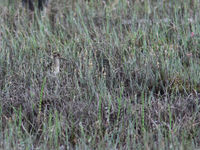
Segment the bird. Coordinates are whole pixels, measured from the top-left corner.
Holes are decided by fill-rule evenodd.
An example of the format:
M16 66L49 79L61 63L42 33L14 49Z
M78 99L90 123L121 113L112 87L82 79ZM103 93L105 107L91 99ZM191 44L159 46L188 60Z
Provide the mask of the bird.
M61 57L59 53L57 52L53 52L52 56L53 58L52 71L53 75L56 76L59 74L60 70L60 57Z
M58 51L54 51L50 54L52 55L46 55L46 57L51 59L51 62L45 66L45 70L47 71L47 74L53 77L56 77L61 71L61 62L66 63L64 64L69 64L69 63L71 64L72 62L65 58L61 56L61 55Z

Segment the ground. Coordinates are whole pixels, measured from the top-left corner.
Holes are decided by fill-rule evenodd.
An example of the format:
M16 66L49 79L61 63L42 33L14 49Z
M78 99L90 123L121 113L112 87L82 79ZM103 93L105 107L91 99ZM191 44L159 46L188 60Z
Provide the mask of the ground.
M200 42L199 13L200 3L196 0L159 1L155 0L149 1L136 0L106 1L95 0L85 1L81 0L73 1L59 0L52 8L50 3L49 9L46 13L37 11L30 15L30 11L24 9L19 1L9 4L0 4L0 22L1 26L0 37L0 149L113 149L198 149L200 145L200 81L199 52ZM54 74L56 64L60 65Z

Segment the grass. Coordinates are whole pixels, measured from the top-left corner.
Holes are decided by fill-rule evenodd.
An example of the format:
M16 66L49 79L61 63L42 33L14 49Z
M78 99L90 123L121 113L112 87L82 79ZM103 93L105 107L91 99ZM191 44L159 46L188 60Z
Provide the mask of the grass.
M199 6L198 1L161 1L157 0L147 1L129 1L125 0L117 1L92 1L88 2L79 0L73 6L72 1L61 0L53 7L53 13L46 15L36 13L34 20L30 21L30 15L20 6L20 2L12 3L9 7L1 6L0 13L0 97L0 149L81 149L198 149L200 145L200 88L199 47L200 40L199 19ZM60 73L56 76L52 76L50 67L53 62L52 56L55 52L61 54L60 65Z

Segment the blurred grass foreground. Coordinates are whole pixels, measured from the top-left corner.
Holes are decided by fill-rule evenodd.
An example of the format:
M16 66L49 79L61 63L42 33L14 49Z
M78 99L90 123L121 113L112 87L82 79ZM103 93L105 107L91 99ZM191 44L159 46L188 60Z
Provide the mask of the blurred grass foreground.
M155 150L170 149L191 150L200 148L200 23L200 5L199 0L101 0L64 0L50 1L47 9L42 11L36 10L32 12L22 6L21 0L10 0L5 2L1 0L0 9L0 150L21 149L35 150L40 149L46 150L53 149L63 150L72 149L120 149L125 150L140 149Z

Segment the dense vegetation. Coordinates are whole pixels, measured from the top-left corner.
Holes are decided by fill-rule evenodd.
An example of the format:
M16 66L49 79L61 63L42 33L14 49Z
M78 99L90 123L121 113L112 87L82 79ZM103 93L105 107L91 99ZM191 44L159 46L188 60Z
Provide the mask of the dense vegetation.
M200 147L200 53L200 3L196 0L151 0L109 0L93 0L87 1L79 0L75 3L71 0L59 0L47 13L35 10L34 14L23 8L20 2L16 1L6 6L1 5L0 12L0 115L0 149L8 150L15 149L134 149L195 149ZM55 53L59 55L60 65L60 72L53 76L51 70Z

